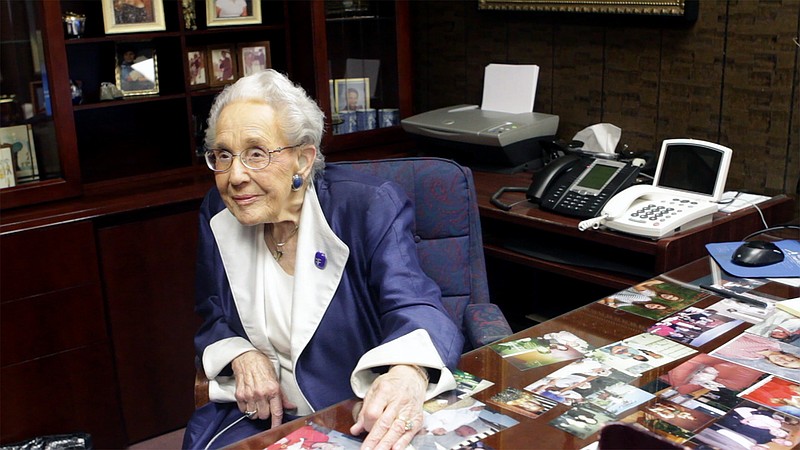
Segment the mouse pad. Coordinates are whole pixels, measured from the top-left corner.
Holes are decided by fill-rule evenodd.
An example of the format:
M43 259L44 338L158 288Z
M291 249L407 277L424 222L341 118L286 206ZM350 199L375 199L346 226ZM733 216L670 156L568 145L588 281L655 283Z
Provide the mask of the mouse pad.
M708 251L722 269L734 276L746 278L785 277L800 277L800 242L796 240L782 240L774 243L784 252L784 260L778 263L766 266L758 267L749 267L737 265L731 262L731 257L735 251L743 242L735 242L715 243L705 244Z

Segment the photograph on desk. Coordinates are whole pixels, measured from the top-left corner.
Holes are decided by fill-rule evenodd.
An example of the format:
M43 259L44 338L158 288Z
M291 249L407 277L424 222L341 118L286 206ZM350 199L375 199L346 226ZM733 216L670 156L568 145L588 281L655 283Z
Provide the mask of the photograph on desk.
M576 405L585 402L587 397L602 390L607 387L621 383L629 383L637 377L603 364L593 358L585 358L569 364L530 384L523 389L569 406Z
M743 320L731 318L720 314L714 309L710 308L704 309L693 307L689 307L658 322L649 328L647 332L695 347L698 347L745 323Z
M430 399L423 403L423 410L428 413L434 413L473 395L495 384L494 383L458 369L454 369L453 374L456 381L456 388L452 390L444 392Z
M614 308L622 310L641 316L657 320L668 316L709 296L705 293L659 279L651 279L633 286L601 299L598 303Z
M614 417L605 411L590 404L584 404L571 409L549 422L549 424L561 430L576 436L582 439L586 438L598 431L606 423L614 420Z
M593 350L586 341L567 331L559 331L539 337L527 337L513 341L490 344L490 347L516 368L526 370L565 361L583 358L588 351Z
M695 435L689 431L665 421L658 416L648 411L642 410L638 410L620 419L624 423L636 424L649 430L658 435L663 437L672 442L682 444Z
M466 398L432 414L423 411L424 418L423 429L412 439L411 446L416 450L433 450L461 448L466 445L470 445L488 436L502 431L519 423L516 419L496 411L476 399Z
M491 397L488 402L531 418L537 418L554 407L558 403L540 395L512 387L508 387Z
M656 416L660 419L670 424L681 428L692 433L696 432L715 420L715 416L668 401L659 401L644 407L645 411Z
M749 400L764 406L786 413L800 419L800 384L771 375L742 391L739 395L741 398Z
M661 399L714 416L722 416L736 406L742 401L739 394L766 376L763 372L702 353L684 362L672 369L652 383L643 388L649 391L653 392Z
M796 382L800 382L800 348L781 342L750 333L743 333L710 353L713 356L746 366Z
M362 442L356 438L322 426L312 422L308 423L268 446L265 450L282 450L290 448L296 450L329 449L344 450L356 450L360 449Z
M800 419L784 413L749 402L744 402L710 425L696 434L688 443L695 446L702 444L711 449L727 450L732 449L755 449L786 450L794 448L796 444L800 443Z
M600 390L586 397L586 403L591 404L605 411L611 415L617 417L631 409L640 405L654 398L654 394L648 392L632 385L621 382L617 382Z
M650 333L642 333L605 346L592 352L590 356L602 363L632 375L639 375L647 371L696 353L695 349Z
M750 327L746 331L763 337L798 347L800 347L800 317L795 316L779 309L775 309L772 313L761 322Z

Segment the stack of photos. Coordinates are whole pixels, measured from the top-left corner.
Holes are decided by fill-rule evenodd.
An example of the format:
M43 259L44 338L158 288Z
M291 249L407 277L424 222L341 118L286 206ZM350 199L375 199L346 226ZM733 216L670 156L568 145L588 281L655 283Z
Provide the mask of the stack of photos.
M687 444L706 449L733 450L752 450L756 449L787 450L794 448L796 444L800 442L800 419L790 415L750 402L745 401L707 427L699 431Z
M565 361L582 358L593 348L584 340L567 331L557 331L559 332L548 333L540 337L528 337L512 341L490 344L490 347L507 361L520 370L525 370Z
M697 347L706 343L741 325L744 321L728 317L717 313L716 309L710 308L702 309L694 307L690 307L658 322L648 329L650 333L671 339L681 343Z
M800 348L790 344L747 332L740 335L710 353L711 355L723 359L796 382L800 382Z
M471 397L467 397L433 413L423 412L424 418L423 429L413 438L411 445L415 450L434 450L462 448L519 423L517 420L489 408L483 403Z
M708 294L655 278L626 289L599 300L598 303L614 308L622 310L641 316L656 320L666 317L691 305L702 299L707 298Z
M770 375L739 394L741 398L752 401L798 418L800 418L800 386L796 383L777 377Z
M617 369L637 376L647 371L695 353L697 351L681 344L650 333L644 333L604 346L592 352L590 357Z

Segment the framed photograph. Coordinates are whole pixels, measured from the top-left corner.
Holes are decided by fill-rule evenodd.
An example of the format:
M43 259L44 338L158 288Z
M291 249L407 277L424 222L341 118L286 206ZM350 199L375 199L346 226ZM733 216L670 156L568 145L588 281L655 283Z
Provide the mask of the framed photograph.
M222 86L234 82L237 78L237 60L235 57L234 44L225 44L227 45L208 46L208 53L209 57L208 61L211 77L209 82L211 86Z
M368 109L370 108L369 85L369 78L348 78L346 79L336 79L334 84L335 86L335 92L337 111L354 111Z
M102 4L104 25L106 34L127 33L155 31L161 31L166 29L164 14L163 0L101 0Z
M0 146L6 146L10 147L11 151L15 184L20 183L37 180L39 177L39 171L31 125L27 124L0 128Z
M207 49L203 47L188 48L186 57L189 70L189 85L191 89L200 89L210 87L210 77L208 69Z
M0 144L0 189L15 186L16 183L13 158L12 153L12 146L7 144Z
M33 111L34 115L46 113L46 108L44 90L42 81L31 81L29 87L30 85L30 90L31 102L33 105Z
M122 92L123 97L158 94L159 90L158 77L157 58L155 49L151 47L149 43L139 43L131 42L119 44L116 49L116 70L115 75L117 88Z
M260 0L206 0L206 8L207 26L225 26L255 24L260 24L262 20Z
M240 71L240 76L246 76L271 68L271 64L270 45L269 41L263 41L261 42L245 43L237 45L237 53Z

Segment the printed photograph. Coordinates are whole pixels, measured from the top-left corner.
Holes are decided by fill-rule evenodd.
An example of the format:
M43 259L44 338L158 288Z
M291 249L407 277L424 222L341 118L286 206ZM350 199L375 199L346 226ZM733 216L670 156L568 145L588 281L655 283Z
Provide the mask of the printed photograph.
M209 77L207 65L207 52L205 48L192 48L187 51L187 61L189 69L189 84L192 89L197 89L204 88L209 86Z
M362 441L346 434L327 428L312 422L299 428L265 448L265 450L283 450L287 449L302 450L322 449L335 450L357 450L361 448Z
M571 406L585 402L587 397L608 387L620 383L628 383L637 377L633 376L603 364L592 358L585 358L569 364L526 386L525 390L566 405Z
M616 417L654 398L654 395L635 386L620 382L606 387L601 390L587 396L586 402L605 411L610 415Z
M761 322L772 315L776 309L774 303L768 303L768 307L764 308L736 301L732 299L723 299L707 308L715 311L720 315L743 321L752 324L756 324Z
M708 294L658 279L652 279L601 299L598 303L648 318L657 320L668 316L709 296Z
M747 332L754 334L783 343L792 345L796 347L800 347L800 318L791 314L776 308L769 317L765 318L763 321L748 328Z
M338 79L334 80L335 94L338 106L337 111L354 111L370 109L369 84L369 78L348 78L346 79Z
M667 401L658 401L644 407L646 412L656 416L658 419L693 433L704 427L715 419L715 416L710 415L698 410L687 408L681 405Z
M267 41L242 44L237 45L240 70L241 70L241 76L246 76L263 71L271 67L270 43Z
M644 333L604 346L592 352L590 356L602 363L633 375L639 375L647 371L698 352L690 347L650 333Z
M771 374L796 382L800 382L800 348L750 333L744 333L710 353L713 356Z
M680 342L694 347L698 347L736 328L745 322L739 319L735 319L719 314L713 308L703 309L692 307L688 307L658 322L648 329L650 333Z
M549 424L561 430L576 436L582 439L585 439L598 431L606 423L615 419L606 412L589 404L584 404L572 408L563 414L552 420Z
M711 448L723 450L738 449L757 449L786 450L794 448L800 441L800 421L795 417L749 402L745 402L698 433L691 442L695 444L703 444Z
M237 62L233 49L234 45L225 45L221 46L215 46L209 47L209 62L211 69L211 75L210 86L222 86L234 82L237 78Z
M770 375L766 378L740 393L739 396L742 398L796 417L800 419L800 384Z
M423 428L411 442L412 448L421 449L459 448L462 446L474 443L488 436L520 423L515 419L491 409L483 403L472 398L466 398L458 402L434 413L423 412L424 418Z
M565 361L582 358L584 354L578 350L566 344L560 343L555 340L550 340L543 338L533 338L529 337L513 341L490 344L490 347L503 357L504 360L521 370L526 370Z
M103 16L103 20L106 34L139 32L150 31L161 31L166 29L163 5L163 0L102 0Z
M621 419L622 422L626 423L635 424L645 428L658 435L663 437L672 442L680 444L685 442L693 436L693 433L665 421L654 414L644 410L638 410Z
M470 397L474 394L494 385L494 383L458 369L454 369L453 374L457 384L456 389L444 392L423 403L423 410L429 413L433 413L454 404L463 399Z
M252 0L206 0L206 15L207 19L206 23L209 27L238 25L259 24L262 22L261 13L261 2Z
M122 92L123 96L151 95L158 94L159 90L157 56L154 48L150 47L150 43L120 43L117 48L116 86Z
M556 405L555 401L548 399L536 394L515 388L509 387L491 397L489 402L531 418L537 418Z

